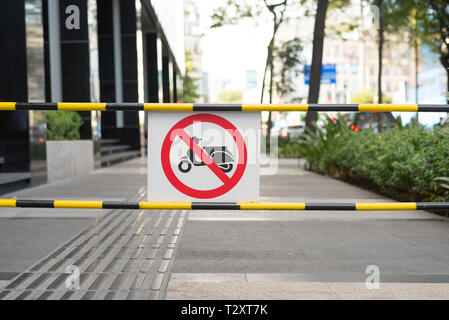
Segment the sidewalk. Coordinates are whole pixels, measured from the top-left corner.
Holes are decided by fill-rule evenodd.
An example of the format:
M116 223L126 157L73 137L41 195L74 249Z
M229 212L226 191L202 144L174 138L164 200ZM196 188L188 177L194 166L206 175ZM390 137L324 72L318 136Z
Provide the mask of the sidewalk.
M403 212L324 211L294 212L242 211L189 211L97 210L0 208L0 299L260 299L316 299L387 298L449 298L449 221L437 215L415 211ZM135 159L119 165L97 170L87 175L17 192L2 198L61 199L140 200L146 199L146 159ZM261 177L261 201L368 202L392 201L373 193L342 182L301 170L297 160L281 160L278 175ZM72 291L65 288L66 268L69 264L79 266L81 274L81 289ZM381 290L368 290L365 286L367 265L377 265L380 270Z
M354 211L348 212L334 211L282 212L225 211L203 212L191 212L176 257L170 282L167 291L167 299L358 299L371 298L394 299L413 298L449 299L449 221L437 215L415 211L374 212ZM267 201L357 202L383 202L391 200L340 181L302 170L296 160L281 160L278 175L261 177L261 199ZM380 290L368 290L364 284L368 276L365 272L368 265L377 265L380 270Z
M0 208L0 288L20 273L25 271L34 264L42 259L66 242L90 227L101 222L103 218L111 214L113 210L44 209L26 208ZM89 174L19 191L1 196L3 198L50 199L122 200L144 198L146 190L146 159L135 159L115 166L93 171Z

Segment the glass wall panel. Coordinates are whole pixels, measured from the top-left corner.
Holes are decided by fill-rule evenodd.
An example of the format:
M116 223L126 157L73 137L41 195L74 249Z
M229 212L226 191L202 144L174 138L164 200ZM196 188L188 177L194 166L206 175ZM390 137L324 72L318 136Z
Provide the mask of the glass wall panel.
M42 0L25 0L26 35L27 59L28 99L31 102L40 102L45 101L45 79L44 56L43 22L42 19ZM46 126L45 111L29 111L30 153L31 185L46 183L47 179L46 164Z

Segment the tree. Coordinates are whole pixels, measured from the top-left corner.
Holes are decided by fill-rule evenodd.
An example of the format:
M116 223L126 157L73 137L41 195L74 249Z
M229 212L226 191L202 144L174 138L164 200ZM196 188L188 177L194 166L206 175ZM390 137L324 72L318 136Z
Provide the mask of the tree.
M384 13L386 23L384 24L387 34L395 34L401 36L407 33L409 46L413 48L414 53L415 75L415 103L418 104L419 100L418 93L419 95L419 90L418 75L420 52L419 52L421 40L423 36L418 26L419 15L422 14L417 8L417 3L419 0L400 1L396 0L384 0L386 4L383 8L387 8ZM416 113L416 121L419 113Z
M383 54L384 34L384 30L383 7L383 0L377 0L377 6L379 11L379 15L378 44L378 103L383 104L382 94L383 96L382 87L382 74ZM383 113L378 111L377 115L378 119L378 132L382 132L382 117Z
M327 9L329 4L329 0L318 0L316 15L315 20L313 42L312 61L310 73L310 77L308 99L308 104L318 103L321 76L322 62L323 48L325 25ZM317 121L317 111L308 111L306 117L306 127L313 132L315 131L314 123Z
M281 66L276 71L274 75L275 80L276 90L282 97L292 92L293 88L292 77L292 73L294 74L293 76L298 76L300 71L298 67L302 62L301 56L300 55L303 50L302 40L296 37L292 39L284 42L281 42L279 46L274 46L273 51L274 56L277 58L278 64Z
M447 89L449 93L449 2L446 0L414 0L417 13L417 21L418 29L423 35L422 39L423 43L427 44L432 50L440 55L440 62L445 69L447 74ZM447 103L449 103L449 94L448 99Z
M411 30L410 19L413 5L410 1L402 0L368 0L368 3L373 7L377 8L377 13L373 17L378 19L377 23L378 47L378 78L377 95L379 104L385 103L382 85L383 71L383 51L386 40L385 34L396 34L402 36L404 32L411 34L413 34L413 30ZM381 132L383 127L383 120L384 116L392 121L396 121L391 112L377 112L378 131Z
M315 21L313 39L313 43L312 60L310 73L310 77L308 99L308 104L313 104L318 103L321 78L322 60L326 21L326 16L329 11L336 10L340 10L349 5L351 1L349 0L334 0L330 2L327 0L317 0L317 8L315 17ZM308 111L306 115L306 126L311 132L315 132L315 128L314 124L317 120L318 116L316 111ZM344 27L350 29L354 26L345 24Z
M269 103L272 104L273 92L274 63L273 53L275 42L276 34L280 26L283 21L285 12L287 7L287 0L273 5L269 5L266 0L264 0L265 5L273 16L273 31L271 39L267 48L267 59L264 74L262 85L261 100L261 104L263 102L266 74L269 67L270 72L269 93ZM272 113L270 110L269 113L267 127L267 133L268 139L271 135L272 123ZM280 13L277 13L276 10L279 6Z
M212 28L220 27L230 24L236 24L243 19L249 18L254 19L260 16L264 11L268 11L272 17L272 31L270 40L267 47L267 55L262 84L260 103L264 102L266 88L267 76L269 74L268 95L269 104L272 104L275 85L278 89L287 85L286 78L282 78L294 67L299 60L298 53L293 50L302 50L302 46L298 43L301 41L297 38L287 41L277 46L277 35L280 27L285 20L285 14L288 10L288 1L286 0L273 3L269 3L268 0L261 1L251 2L232 0L228 0L225 5L214 10L212 17L213 23ZM276 85L275 74L275 58L280 57L280 63L282 66L280 82ZM270 110L268 118L267 131L269 137L271 133L272 123L272 115ZM299 4L305 3L305 0L300 0ZM286 61L288 65L283 65ZM275 56L275 50L277 55Z
M191 77L191 73L195 71L193 64L193 60L190 52L186 52L185 55L186 59L185 70L185 75L183 78L183 88L182 101L187 102L194 103L201 96L198 92L198 85L197 83L200 79L196 77Z
M247 18L253 18L261 14L266 8L271 13L273 20L272 36L267 49L267 57L262 85L261 100L263 104L264 97L267 73L270 75L269 88L269 102L272 103L274 83L275 81L275 61L274 50L276 43L276 36L280 26L285 19L286 12L296 12L287 8L287 0L271 4L264 0L264 7L260 7L260 1L256 2L253 7L244 1L228 0L225 6L217 8L214 12L212 16L214 23L211 27L220 27L226 24L235 24L242 19ZM330 4L328 0L318 0L315 22L312 64L308 103L318 103L321 72L322 57L325 28L326 14L328 10L341 9L350 4L351 0L333 0ZM316 112L308 112L306 118L306 124L312 131L314 130L313 123L317 118ZM268 122L268 134L270 134L271 128L271 113L270 111ZM306 0L302 0L291 3L303 5L308 1ZM302 46L297 46L298 49L302 49ZM280 85L285 84L281 80ZM307 9L305 15L309 14ZM281 74L287 74L281 71Z
M410 36L410 44L414 47L415 53L415 65L419 64L419 43L424 43L440 56L440 62L447 72L448 84L448 93L449 91L449 2L445 0L384 0L389 10L387 15L390 32L400 32L407 31ZM415 75L416 87L416 94L415 99L418 100L417 93L417 75Z
M229 104L236 103L240 103L242 102L243 94L242 90L223 90L218 94L217 101L219 103L231 103Z

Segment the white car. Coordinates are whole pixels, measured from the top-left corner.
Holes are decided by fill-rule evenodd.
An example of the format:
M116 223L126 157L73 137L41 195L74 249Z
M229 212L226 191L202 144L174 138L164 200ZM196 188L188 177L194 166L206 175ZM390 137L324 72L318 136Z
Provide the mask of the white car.
M305 132L305 128L304 125L300 124L299 125L295 125L289 126L283 129L281 133L281 136L285 137L289 137L291 139L295 139L299 137Z

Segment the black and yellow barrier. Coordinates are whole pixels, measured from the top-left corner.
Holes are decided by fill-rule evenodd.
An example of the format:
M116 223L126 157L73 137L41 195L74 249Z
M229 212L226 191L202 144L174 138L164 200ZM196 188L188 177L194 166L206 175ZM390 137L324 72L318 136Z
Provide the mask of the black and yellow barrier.
M256 112L265 111L308 111L331 112L431 112L449 112L449 105L425 104L203 104L181 103L79 103L75 102L41 103L5 102L0 102L0 110L60 110L83 111L156 111L197 111L201 112L230 111Z
M297 211L329 210L338 211L380 211L403 210L449 210L449 202L405 202L383 203L304 203L260 202L135 202L95 201L73 200L34 200L12 199L0 199L0 207L44 208L61 208L84 209L121 209L134 210L138 209L149 210L274 210Z

